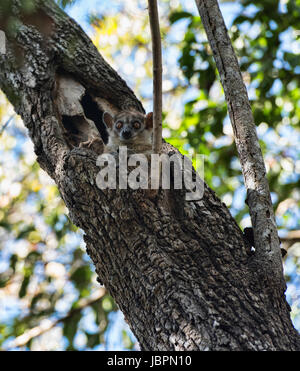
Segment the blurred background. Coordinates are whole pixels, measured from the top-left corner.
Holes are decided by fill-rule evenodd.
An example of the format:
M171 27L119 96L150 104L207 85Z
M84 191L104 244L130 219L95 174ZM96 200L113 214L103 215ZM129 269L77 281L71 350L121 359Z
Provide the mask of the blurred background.
M30 350L138 350L138 345L112 298L96 281L96 276L90 259L86 254L81 232L68 219L67 212L54 183L39 166L22 122L0 90L0 349ZM299 207L300 193L300 124L300 56L300 0L260 0L254 1L220 1L221 9L239 60L243 76L250 98L268 173L268 178L282 245L288 252L284 260L284 270L287 283L287 298L292 310L292 319L296 328L300 331L300 211ZM251 225L248 209L245 203L245 190L223 92L211 53L194 1L182 0L159 0L164 68L163 96L164 118L163 137L190 157L197 153L205 155L205 180L229 208L242 229ZM82 26L107 61L124 78L148 111L152 111L152 64L151 43L146 0L119 1L115 0L59 0L59 5ZM25 6L31 6L32 0L22 0Z

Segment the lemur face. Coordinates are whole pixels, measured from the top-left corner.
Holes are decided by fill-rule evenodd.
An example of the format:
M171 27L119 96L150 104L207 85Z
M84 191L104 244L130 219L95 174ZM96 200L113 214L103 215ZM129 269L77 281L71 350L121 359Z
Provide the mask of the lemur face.
M107 127L109 132L110 136L118 137L119 141L126 143L126 142L130 142L135 141L137 137L142 135L145 131L152 132L152 125L153 127L152 118L152 113L150 113L146 116L139 112L123 111L118 114L113 118L108 112L104 112L103 116L103 120Z

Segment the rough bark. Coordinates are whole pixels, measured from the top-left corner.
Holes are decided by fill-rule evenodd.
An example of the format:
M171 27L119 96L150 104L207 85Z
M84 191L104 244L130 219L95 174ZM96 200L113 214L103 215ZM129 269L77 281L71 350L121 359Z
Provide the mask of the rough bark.
M285 285L283 278L280 245L274 213L266 174L266 170L256 131L254 120L246 88L242 77L237 58L231 43L217 0L195 0L216 62L224 90L234 134L237 149L241 164L247 195L246 201L248 205L254 232L254 237L258 267L267 274L272 275L272 279L276 285L281 285L284 289Z
M101 191L94 182L99 169L96 165L97 152L94 148L85 148L83 143L95 137L95 127L99 130L98 141L107 139L100 116L104 109L113 113L131 107L143 111L141 104L124 82L102 58L83 31L51 1L38 1L39 7L34 16L25 19L14 37L7 40L7 53L0 56L0 85L23 119L34 145L39 163L55 181L68 208L71 221L84 230L87 250L94 263L98 276L118 304L143 350L300 350L299 336L292 325L282 286L274 284L271 276L259 270L256 255L251 255L242 233L226 207L206 185L203 199L195 202L185 202L184 192L159 190L155 198L149 198L146 191L120 190ZM170 154L177 150L165 143L162 150ZM22 56L16 60L16 51ZM0 28L6 26L2 20Z

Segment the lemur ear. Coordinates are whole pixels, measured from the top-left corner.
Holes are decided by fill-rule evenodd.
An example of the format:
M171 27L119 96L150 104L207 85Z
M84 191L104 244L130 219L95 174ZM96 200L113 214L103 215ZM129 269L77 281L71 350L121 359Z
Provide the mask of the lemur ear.
M151 112L147 114L146 117L145 121L146 125L147 130L148 129L152 129L153 127L153 112Z
M113 123L113 118L106 110L103 114L103 121L107 127L107 128L112 129Z

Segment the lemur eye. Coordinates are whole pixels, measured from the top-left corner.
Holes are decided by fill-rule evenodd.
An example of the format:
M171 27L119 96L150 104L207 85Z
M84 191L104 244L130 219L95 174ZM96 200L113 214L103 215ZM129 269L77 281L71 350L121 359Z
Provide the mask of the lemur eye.
M118 121L116 125L116 127L118 130L122 128L123 124L121 121Z
M137 121L133 123L133 127L136 129L140 129L141 125L138 121Z

